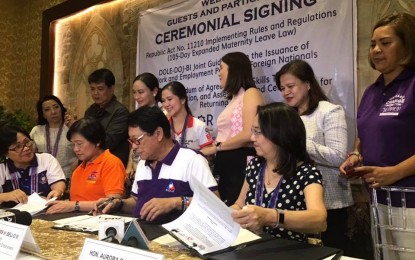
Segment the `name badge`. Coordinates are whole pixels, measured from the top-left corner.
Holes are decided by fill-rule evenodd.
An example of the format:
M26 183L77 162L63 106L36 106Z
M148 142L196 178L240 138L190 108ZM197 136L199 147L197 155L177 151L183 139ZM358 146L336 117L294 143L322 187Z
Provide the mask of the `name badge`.
M127 260L134 260L138 259L143 260L165 260L165 257L163 255L154 253L147 251L142 250L117 244L86 238L79 260L94 260L98 259Z
M35 241L33 237L29 227L24 225L18 224L11 222L4 221L0 221L0 259L16 259L16 258L21 248L22 250L36 253L40 253L39 247Z

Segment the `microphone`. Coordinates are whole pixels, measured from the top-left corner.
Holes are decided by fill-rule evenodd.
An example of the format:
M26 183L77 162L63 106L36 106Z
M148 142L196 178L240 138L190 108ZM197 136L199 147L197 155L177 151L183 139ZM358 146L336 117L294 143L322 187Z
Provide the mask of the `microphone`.
M124 223L123 219L110 219L112 220L108 220L100 221L99 224L98 236L101 241L104 241L119 244L124 234Z
M109 227L105 230L105 234L107 237L101 240L104 241L105 241L113 243L119 244L119 241L116 239L117 231L114 227Z
M8 209L4 211L1 211L0 214L0 221L4 221L13 222L19 224L30 226L32 222L32 217L30 213L24 211L20 211L16 209Z

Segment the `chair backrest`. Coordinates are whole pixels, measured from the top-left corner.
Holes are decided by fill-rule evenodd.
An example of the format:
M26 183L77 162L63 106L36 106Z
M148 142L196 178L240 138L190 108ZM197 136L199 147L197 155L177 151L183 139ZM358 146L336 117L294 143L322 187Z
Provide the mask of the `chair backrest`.
M375 259L415 259L415 208L411 205L415 204L415 187L396 187L390 186L371 190L372 199L371 202L372 214L373 234L375 250Z

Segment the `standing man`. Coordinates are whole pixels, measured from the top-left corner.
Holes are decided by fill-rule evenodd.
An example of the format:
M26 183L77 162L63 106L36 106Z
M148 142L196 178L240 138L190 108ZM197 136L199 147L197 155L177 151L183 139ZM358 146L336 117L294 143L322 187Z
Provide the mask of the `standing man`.
M123 163L125 167L127 165L129 152L128 135L128 127L127 122L129 113L126 107L117 100L114 94L115 84L115 78L112 72L109 69L104 68L93 71L88 78L91 96L95 103L90 106L85 112L84 117L92 117L98 120L104 127L106 134L106 148L110 149L111 153L118 157Z

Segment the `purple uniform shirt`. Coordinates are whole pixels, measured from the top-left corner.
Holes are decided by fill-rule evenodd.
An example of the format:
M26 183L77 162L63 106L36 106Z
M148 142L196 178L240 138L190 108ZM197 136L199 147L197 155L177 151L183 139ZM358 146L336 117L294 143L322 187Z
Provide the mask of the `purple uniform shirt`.
M140 213L141 209L145 203L153 198L167 198L184 196L191 197L194 195L190 185L190 176L199 176L198 180L204 184L212 191L217 190L217 184L211 173L207 162L205 158L194 151L186 148L181 148L177 141L174 146L164 159L158 162L154 170L150 166L151 161L145 161L145 168L138 168L142 165L138 166L135 183L132 190L132 194L137 197L137 202L133 212L133 217L140 217ZM183 212L180 210L174 210L166 214L160 216L153 222L158 223L167 223L179 217ZM151 173L151 178L146 177L149 170Z
M378 78L375 83L368 88L365 92L360 103L357 115L358 134L361 142L361 150L364 160L364 165L369 166L393 166L398 164L407 159L415 154L415 70L411 69L406 69L386 87L385 85L383 75ZM397 182L392 186L415 187L415 174ZM415 207L415 201L412 201L412 207Z

